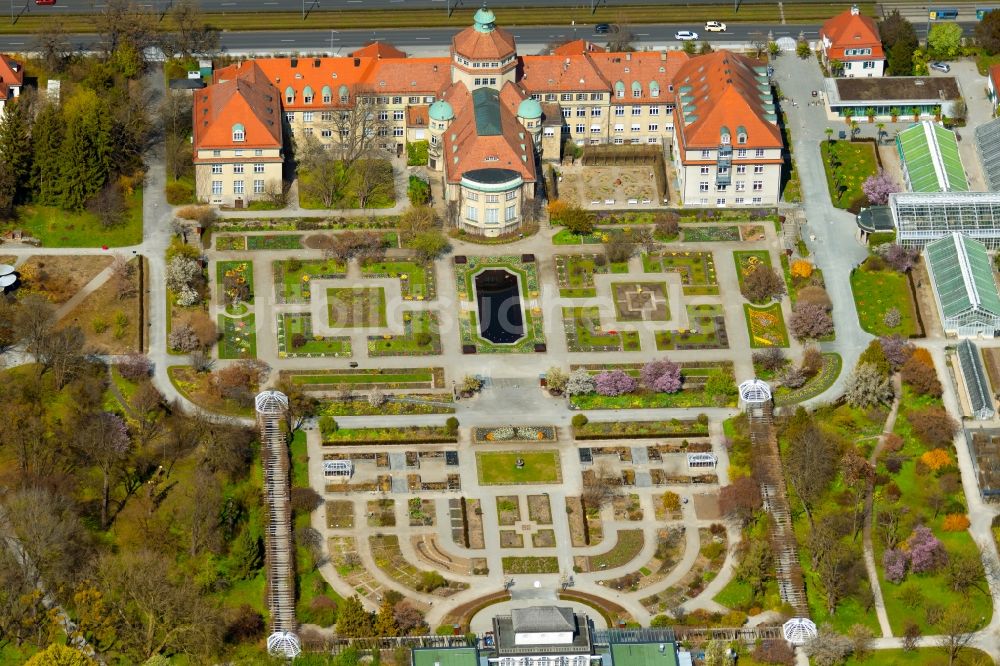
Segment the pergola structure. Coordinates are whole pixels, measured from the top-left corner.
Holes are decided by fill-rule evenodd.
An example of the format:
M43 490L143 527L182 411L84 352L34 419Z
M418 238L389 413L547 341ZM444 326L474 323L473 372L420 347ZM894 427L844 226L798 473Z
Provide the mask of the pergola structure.
M0 264L0 293L2 293L15 284L17 280L17 277L14 266L7 264Z
M782 632L785 640L794 645L798 646L803 645L818 634L817 626L812 620L802 617L787 620L782 626Z

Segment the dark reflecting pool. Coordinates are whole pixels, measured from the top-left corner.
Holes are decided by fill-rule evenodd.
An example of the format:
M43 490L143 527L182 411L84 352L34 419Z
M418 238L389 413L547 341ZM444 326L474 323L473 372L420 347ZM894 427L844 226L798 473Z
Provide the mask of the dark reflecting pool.
M516 342L524 336L524 326L518 279L513 273L502 269L490 269L480 273L474 277L478 311L480 334L484 339L497 344L507 344Z

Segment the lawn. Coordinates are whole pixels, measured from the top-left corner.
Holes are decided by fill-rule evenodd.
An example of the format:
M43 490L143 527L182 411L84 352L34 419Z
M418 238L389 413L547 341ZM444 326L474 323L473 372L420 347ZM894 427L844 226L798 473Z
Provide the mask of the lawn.
M401 386L411 384L420 384L415 388L434 388L434 368L419 369L379 370L348 372L319 372L312 374L305 372L297 372L290 375L293 383L302 384L348 385L379 386L392 389L399 388L414 388L409 386Z
M403 313L404 335L380 335L368 337L368 348L369 356L404 356L435 355L441 353L441 341L437 313L429 311L408 311Z
M780 303L773 303L766 307L758 307L748 304L744 304L745 319L750 339L750 348L779 347L789 347L789 340L784 321Z
M868 177L875 174L877 167L874 143L868 142L832 141L822 141L820 145L822 161L825 169L831 201L836 208L847 209L864 196L862 185Z
M605 553L588 557L589 569L593 571L614 568L625 565L637 557L643 548L644 540L643 530L636 529L634 530L618 530L617 535L617 540L613 548Z
M481 451L476 453L476 457L479 483L483 485L554 484L562 481L559 452L550 450L540 451L522 451L491 452ZM519 458L524 462L523 467L518 468L516 463Z
M719 295L719 290L712 252L675 252L661 251L649 254L645 252L642 256L643 269L645 273L675 272L681 275L684 295Z
M361 265L361 270L364 277L386 277L400 279L402 296L406 300L433 300L436 296L436 287L433 266L413 261L396 261L368 262Z
M594 280L594 276L598 274L617 273L628 273L628 267L627 262L609 263L604 254L591 254L589 255L557 255L555 259L556 275L561 297L568 298L592 298L597 296Z
M331 337L317 336L313 334L311 313L280 313L279 318L279 327L278 342L279 356L284 357L309 356L314 355L340 357L348 357L352 355L351 339L347 336L335 336Z
M701 304L699 305L687 305L689 328L678 330L660 330L655 332L657 350L720 349L728 348L728 339L722 305L712 304Z
M105 228L96 216L86 211L79 212L65 211L53 206L27 205L18 209L16 222L0 225L0 230L17 229L39 239L44 247L119 247L140 244L142 240L142 190L138 188L127 199L127 211L123 222L115 227Z
M901 334L905 338L919 333L908 276L891 270L867 271L863 266L851 273L851 283L859 322L865 331L877 335ZM899 310L901 317L899 326L891 328L884 323L885 312L894 307Z
M343 175L344 169L342 162L338 162L337 167L342 172L338 179L345 184L340 189L340 196L332 202L332 206L326 206L320 198L311 195L309 190L314 177L310 171L301 167L298 172L300 199L300 206L304 209L357 209L362 208L357 194L359 175L353 172ZM392 208L395 204L395 198L394 183L391 163L387 160L379 160L379 166L382 171L379 178L380 182L364 207L366 209L377 209Z
M809 379L803 386L797 389L790 389L784 386L779 386L773 393L775 406L782 406L794 404L808 400L821 394L832 386L842 370L842 359L838 353L823 353L823 366L817 374Z
M315 261L301 261L296 259L273 262L274 281L278 286L277 295L280 303L297 303L306 302L310 299L311 293L309 281L317 279L324 279L341 278L346 276L347 269L345 265L335 260Z
M218 327L222 337L218 343L218 354L220 359L256 358L256 334L254 316L252 313L238 319L219 315Z
M278 235L251 235L246 237L246 249L251 250L282 250L301 249L302 245L301 240L303 236L296 234L280 234Z
M578 234L562 227L552 238L553 245L570 245L593 244L599 244L603 241L600 233L582 234Z
M633 330L619 331L613 330L601 331L599 311L597 307L562 308L563 326L567 341L568 351L573 352L612 351L640 351L640 340L638 332Z
M934 646L930 641L921 641L919 649L908 651L900 649L875 650L871 655L861 660L851 657L843 662L844 666L854 666L878 664L880 666L913 666L944 665L948 663L947 655L941 648ZM965 648L959 655L953 666L978 666L991 663L993 659L983 652L975 648ZM742 658L739 663L746 664Z
M558 558L554 556L538 556L534 557L502 557L502 566L505 574L532 574L559 573L559 569Z
M385 292L383 288L368 288L353 287L349 288L327 288L327 301L328 320L330 326L343 328L364 327L379 328L387 325Z

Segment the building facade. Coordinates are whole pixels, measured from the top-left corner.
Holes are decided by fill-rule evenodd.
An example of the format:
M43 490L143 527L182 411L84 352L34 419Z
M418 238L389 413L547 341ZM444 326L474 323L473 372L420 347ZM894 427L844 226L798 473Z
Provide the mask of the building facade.
M230 125L234 111L206 113L233 96L279 106L279 132L272 134L269 156L285 157L284 148L294 149L313 139L328 147L352 139L343 122L363 107L372 121L363 133L377 137L376 148L397 153L413 142L428 141L429 167L442 177L446 199L457 206L460 226L468 232L493 236L510 233L522 225L536 192L542 162L557 162L567 141L577 145L678 145L672 160L681 172L676 179L684 204L730 206L772 205L778 201L783 148L765 68L761 63L726 51L691 58L681 51L612 53L582 40L562 45L548 55L519 56L513 34L497 26L494 14L484 7L475 13L474 24L454 36L447 57L414 59L386 44L374 43L345 57L257 59L218 70L208 91L196 92L195 123ZM217 183L218 172L203 175L214 159L235 158L236 145L207 145L209 135L222 139L229 132L203 126L194 135L199 199L231 205L235 200L236 174ZM235 93L212 93L212 89L235 82ZM702 190L703 169L709 169L709 191ZM729 130L733 151L724 146L723 129ZM683 99L686 111L678 113L678 101ZM688 89L682 98L677 87L682 85Z
M24 74L23 65L5 54L0 54L0 112L2 112L3 108L7 101L19 97L24 84Z
M824 64L833 71L835 76L868 78L884 76L885 56L877 26L872 18L861 15L858 7L854 5L849 9L825 22L820 31L819 48Z

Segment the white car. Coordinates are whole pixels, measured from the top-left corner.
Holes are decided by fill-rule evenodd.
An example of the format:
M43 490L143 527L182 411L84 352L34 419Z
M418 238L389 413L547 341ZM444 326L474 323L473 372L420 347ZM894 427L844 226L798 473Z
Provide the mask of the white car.
M708 21L705 25L705 32L725 32L727 28L726 24L718 21Z
M692 31L684 30L675 32L675 40L682 41L693 41L698 39L699 37L697 33Z

